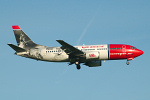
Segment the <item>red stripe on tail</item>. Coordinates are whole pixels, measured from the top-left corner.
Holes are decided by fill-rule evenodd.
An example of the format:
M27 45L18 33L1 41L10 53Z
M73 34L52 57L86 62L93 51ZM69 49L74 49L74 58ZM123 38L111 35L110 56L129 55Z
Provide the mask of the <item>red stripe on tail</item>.
M12 30L21 29L18 25L15 25L11 27L14 29Z

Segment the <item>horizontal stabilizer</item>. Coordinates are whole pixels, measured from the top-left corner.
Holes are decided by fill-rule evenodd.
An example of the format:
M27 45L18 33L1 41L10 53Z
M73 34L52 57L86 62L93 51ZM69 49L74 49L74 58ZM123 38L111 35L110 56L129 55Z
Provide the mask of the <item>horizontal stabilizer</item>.
M8 44L9 46L17 52L25 52L26 50L17 46L12 44Z

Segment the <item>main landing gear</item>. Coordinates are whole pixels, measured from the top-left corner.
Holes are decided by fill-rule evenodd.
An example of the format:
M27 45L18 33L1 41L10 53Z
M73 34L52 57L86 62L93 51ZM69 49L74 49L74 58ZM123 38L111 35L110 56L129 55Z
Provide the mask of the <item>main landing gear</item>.
M80 67L81 69L79 61L76 61L75 63L76 65L76 67L79 71Z

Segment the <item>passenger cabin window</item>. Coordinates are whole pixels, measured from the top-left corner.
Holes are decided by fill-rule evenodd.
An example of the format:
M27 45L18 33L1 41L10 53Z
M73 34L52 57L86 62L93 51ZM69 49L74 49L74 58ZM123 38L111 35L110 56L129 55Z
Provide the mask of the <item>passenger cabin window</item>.
M113 50L117 49L115 50L119 49L118 50L122 48L108 48L111 50L115 49ZM106 49L107 51L107 48Z

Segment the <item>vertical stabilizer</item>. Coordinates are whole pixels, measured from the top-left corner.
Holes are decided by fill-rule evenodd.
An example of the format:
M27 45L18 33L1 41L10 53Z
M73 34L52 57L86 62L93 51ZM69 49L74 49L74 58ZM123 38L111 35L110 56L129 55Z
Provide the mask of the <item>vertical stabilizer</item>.
M35 47L37 44L34 43L25 33L26 32L23 32L21 28L17 25L13 25L15 26L12 26L15 36L18 46L22 48L27 49Z

